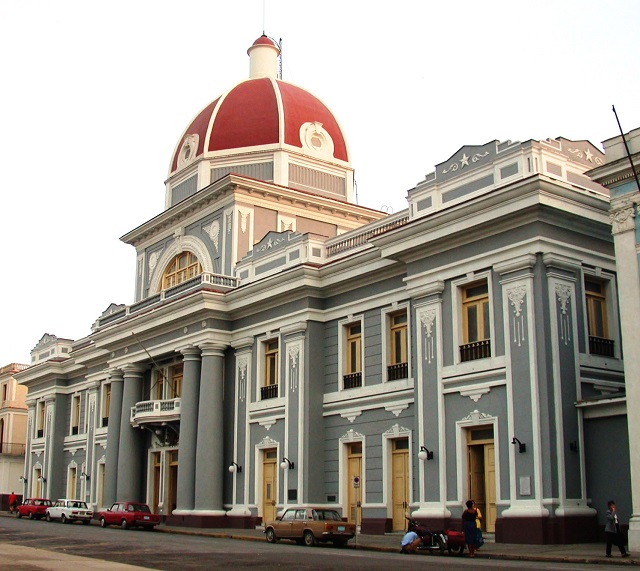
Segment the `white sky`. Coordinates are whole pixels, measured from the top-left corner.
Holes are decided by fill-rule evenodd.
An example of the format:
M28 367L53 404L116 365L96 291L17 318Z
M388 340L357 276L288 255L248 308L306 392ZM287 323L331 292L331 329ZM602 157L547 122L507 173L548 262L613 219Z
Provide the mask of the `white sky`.
M631 0L444 1L398 0L394 2L267 0L263 18L263 0L208 1L125 0L97 1L0 0L0 167L3 174L0 228L0 366L13 362L30 363L29 353L44 333L75 339L89 335L92 322L112 303L133 303L135 250L118 238L164 210L164 182L175 145L192 118L209 102L249 74L247 49L262 32L284 43L284 79L300 85L323 100L336 115L346 134L357 177L359 203L374 208L391 207L396 212L406 207L406 191L465 144L483 144L492 140L527 140L561 136L589 140L596 145L619 133L610 105L615 104L625 132L640 126L639 81L640 44L637 39L640 2Z

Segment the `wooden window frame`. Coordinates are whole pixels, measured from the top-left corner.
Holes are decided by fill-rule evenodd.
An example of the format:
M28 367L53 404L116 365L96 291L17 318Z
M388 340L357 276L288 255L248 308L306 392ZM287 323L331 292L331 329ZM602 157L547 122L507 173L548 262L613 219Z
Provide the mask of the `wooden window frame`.
M203 273L202 266L196 255L192 252L186 250L176 255L167 265L162 277L162 289L165 290L191 279Z
M487 278L479 281L461 286L462 314L463 344L480 341L490 340L490 311L489 284ZM469 319L469 311L472 307L477 309L476 329L475 333L476 339L471 339ZM474 295L469 295L470 290L481 287L482 286L486 287L486 292ZM485 311L487 312L485 324Z

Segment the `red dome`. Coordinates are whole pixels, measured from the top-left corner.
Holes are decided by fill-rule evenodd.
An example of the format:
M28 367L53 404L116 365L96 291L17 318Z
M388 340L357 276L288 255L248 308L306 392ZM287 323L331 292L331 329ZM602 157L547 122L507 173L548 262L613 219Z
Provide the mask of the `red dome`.
M221 152L266 145L282 146L286 145L303 149L299 130L305 123L320 123L333 141L335 160L349 162L346 141L334 116L321 101L303 89L283 81L266 77L245 80L211 103L200 112L185 131L174 153L170 174L177 170L179 153L186 136L197 135L198 144L195 158L211 152L218 156ZM254 42L273 46L273 42L264 36Z

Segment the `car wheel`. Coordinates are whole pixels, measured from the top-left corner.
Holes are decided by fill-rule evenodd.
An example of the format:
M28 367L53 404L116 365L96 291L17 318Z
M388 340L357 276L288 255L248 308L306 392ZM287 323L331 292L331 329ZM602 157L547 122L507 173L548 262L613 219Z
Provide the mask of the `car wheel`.
M448 551L450 555L462 556L464 551L464 546L462 545L452 547L448 547Z
M100 520L100 525L102 528L106 528L107 526L107 525L106 521L104 517L101 517Z
M34 518L34 513L31 511L30 510L28 517L31 520L35 519Z
M307 529L304 533L303 537L304 545L309 546L315 546L316 544L316 539L312 531L308 530Z
M68 521L66 515L63 513L61 517L61 523L65 524L69 522Z
M16 516L17 518L21 518L22 516L21 512L19 511L17 511Z
M47 522L51 522L52 520L52 519L49 512L46 513L46 518Z
M273 528L269 528L266 532L266 538L269 543L275 543L279 540L278 539Z
M121 522L121 528L125 530L129 528L129 526L126 520L124 518Z

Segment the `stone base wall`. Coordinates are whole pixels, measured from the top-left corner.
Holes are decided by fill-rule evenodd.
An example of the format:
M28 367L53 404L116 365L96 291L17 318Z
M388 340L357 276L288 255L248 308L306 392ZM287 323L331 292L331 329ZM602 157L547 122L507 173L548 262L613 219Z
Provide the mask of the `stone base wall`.
M549 517L529 517L497 518L496 523L495 539L497 543L546 544L559 544L588 543L598 541L598 528L596 514L592 516Z

